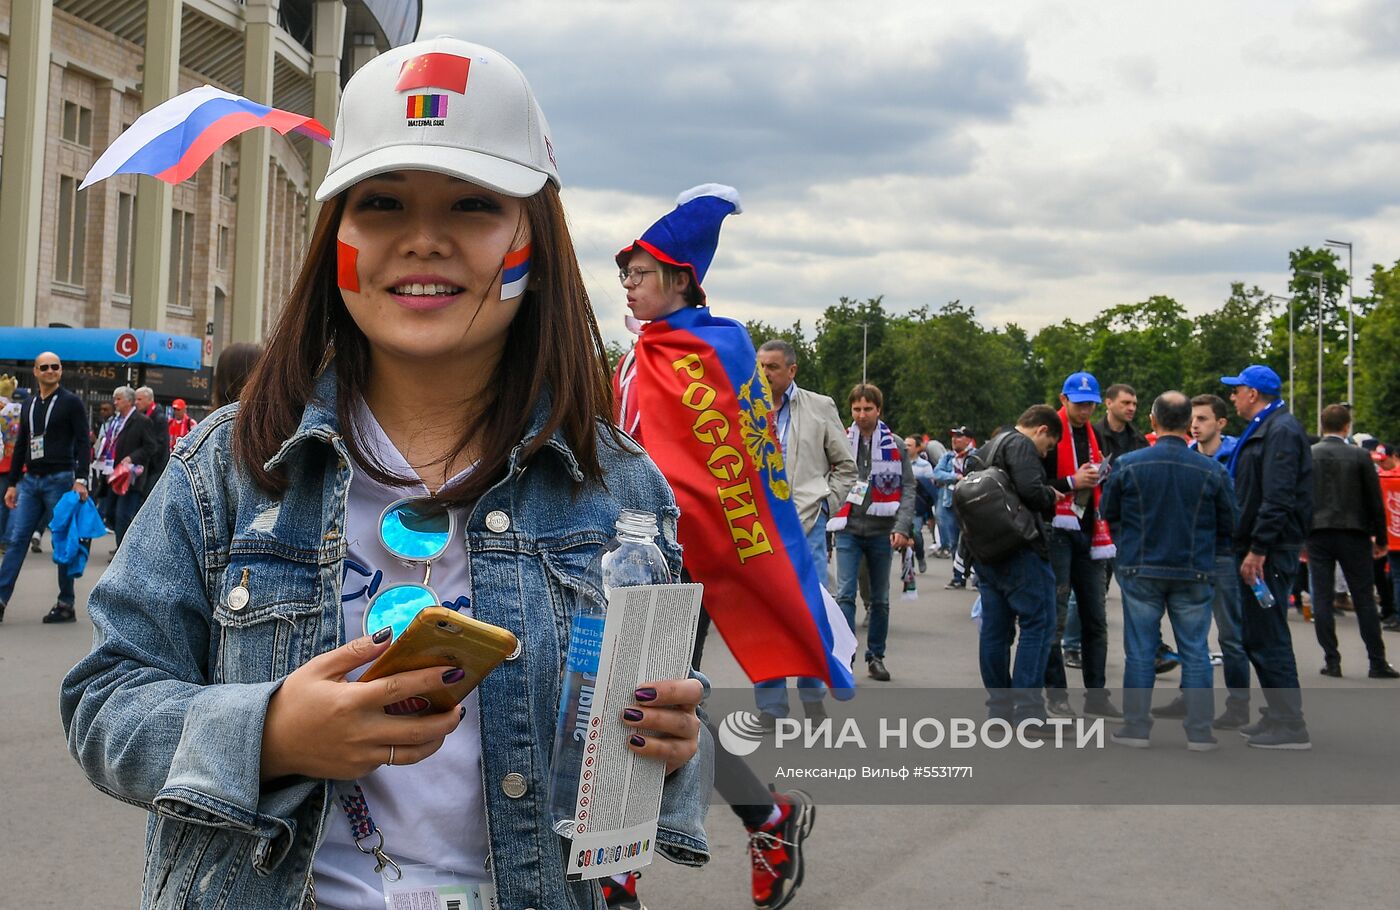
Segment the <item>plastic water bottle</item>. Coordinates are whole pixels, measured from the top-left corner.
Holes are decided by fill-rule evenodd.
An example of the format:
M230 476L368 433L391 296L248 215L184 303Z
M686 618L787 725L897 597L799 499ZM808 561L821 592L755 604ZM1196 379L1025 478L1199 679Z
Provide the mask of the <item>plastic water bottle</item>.
M570 837L574 830L579 781L595 693L609 590L619 587L670 583L669 565L655 541L658 530L656 515L646 512L623 510L615 525L616 535L586 569L577 609L571 620L553 754L550 805L553 827L558 834Z
M1251 589L1260 607L1264 609L1269 609L1275 607L1277 601L1261 575L1255 578L1251 585Z

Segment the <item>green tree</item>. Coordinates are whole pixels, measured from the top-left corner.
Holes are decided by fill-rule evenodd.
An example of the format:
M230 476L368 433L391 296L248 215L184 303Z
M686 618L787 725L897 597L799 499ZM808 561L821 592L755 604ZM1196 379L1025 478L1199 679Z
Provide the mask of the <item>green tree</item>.
M1092 334L1089 327L1067 319L1059 323L1042 328L1035 336L1032 343L1033 359L1030 369L1040 382L1041 401L1047 403L1057 403L1064 379L1071 374L1084 369L1092 342Z
M1357 354L1357 429L1372 433L1386 442L1400 442L1400 260L1387 269L1379 265L1374 266L1371 277L1373 290L1368 314L1358 323Z
M1141 402L1148 403L1158 394L1168 389L1180 389L1184 385L1183 354L1190 340L1192 324L1177 301L1169 297L1156 295L1140 303L1118 305L1105 310L1090 323L1093 337L1084 366L1098 378L1103 388L1116 383L1125 383L1133 387ZM1148 425L1146 409L1142 407L1138 421L1144 427Z

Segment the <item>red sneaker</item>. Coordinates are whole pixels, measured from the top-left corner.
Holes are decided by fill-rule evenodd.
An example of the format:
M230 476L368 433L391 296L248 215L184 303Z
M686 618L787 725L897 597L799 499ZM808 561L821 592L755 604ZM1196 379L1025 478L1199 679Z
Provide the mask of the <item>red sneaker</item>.
M641 903L636 893L639 876L637 872L626 873L624 883L619 884L612 876L606 876L601 879L600 883L606 907L611 908L622 908L622 910L646 910L645 906Z
M814 825L816 809L809 795L796 789L774 794L774 801L782 813L774 823L749 831L749 849L752 866L752 898L755 906L764 910L775 910L789 904L802 882L804 871L802 844Z

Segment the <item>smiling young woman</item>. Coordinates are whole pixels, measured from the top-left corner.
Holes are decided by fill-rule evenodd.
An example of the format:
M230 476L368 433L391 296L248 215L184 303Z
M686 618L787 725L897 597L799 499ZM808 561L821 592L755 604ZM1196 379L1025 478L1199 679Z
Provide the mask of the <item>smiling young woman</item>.
M381 878L376 857L453 883L488 906L586 908L602 903L597 884L564 880L566 842L552 831L547 795L566 634L585 569L625 508L659 515L661 548L678 574L677 509L667 483L648 458L614 428L603 347L565 223L549 130L522 73L494 50L442 37L390 51L361 68L345 89L318 220L301 274L239 402L210 415L179 448L89 603L99 642L63 683L62 710L73 752L99 787L153 811L144 905L377 909L406 886ZM415 586L450 608L510 631L521 645L454 710L421 716L404 714L462 677L445 665L361 682L359 669L387 649L394 630L370 619L377 593ZM696 715L703 683L687 679L648 681L612 721L634 729L629 748L667 770L656 849L675 861L699 865L709 857L702 824L713 748ZM414 516L449 517L427 574L392 548L385 529L406 496L429 504Z

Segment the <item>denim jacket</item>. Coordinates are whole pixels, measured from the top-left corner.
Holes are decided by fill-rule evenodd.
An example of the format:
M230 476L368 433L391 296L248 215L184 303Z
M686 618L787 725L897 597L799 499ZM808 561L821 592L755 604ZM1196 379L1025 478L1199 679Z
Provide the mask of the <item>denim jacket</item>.
M1218 538L1227 537L1234 527L1237 514L1232 483L1224 467L1215 460L1188 449L1185 441L1176 436L1162 435L1155 446L1119 456L1105 482L1100 505L1102 517L1111 525L1117 552L1115 571L1125 576L1140 575L1147 578L1194 581L1206 581L1213 573Z
M958 456L956 452L950 448L939 460L933 471L933 482L938 488L938 497L935 504L941 509L950 510L953 506L953 489L960 477L957 472L955 463ZM967 458L973 458L978 451L975 447L970 446L963 455Z
M215 413L181 444L88 603L95 628L95 648L63 680L60 705L72 752L99 790L150 811L142 907L293 908L314 906L312 860L328 824L347 824L328 780L305 778L260 781L260 745L268 701L288 672L346 641L340 599L346 544L343 533L352 467L336 421L335 377L325 373L296 430L268 465L286 469L292 485L280 499L270 498L238 469L231 450L235 405ZM565 884L565 842L549 828L548 786L567 625L584 568L609 538L620 509L643 509L660 514L663 549L676 572L680 565L674 498L661 474L639 449L620 450L607 439L598 442L605 483L584 483L573 453L558 433L528 462L519 461L524 445L538 433L548 405L536 403L530 430L510 456L507 474L476 503L465 526L476 618L511 629L523 645L518 655L493 671L479 687L482 764L492 875L500 906L512 908L603 908L601 895L594 883ZM712 783L713 743L703 728L698 755L666 779L657 846L670 860L698 866L709 858L702 821ZM244 604L227 596L239 584L252 595Z

